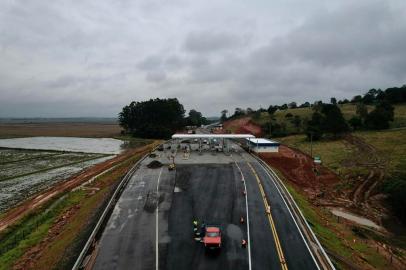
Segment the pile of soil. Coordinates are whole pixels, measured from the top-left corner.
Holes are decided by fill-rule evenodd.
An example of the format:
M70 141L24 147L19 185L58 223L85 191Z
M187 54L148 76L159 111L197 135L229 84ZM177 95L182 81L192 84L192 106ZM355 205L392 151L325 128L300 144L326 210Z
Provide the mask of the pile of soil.
M281 145L278 154L261 154L261 157L269 164L277 169L290 181L309 192L316 194L323 190L334 185L340 181L337 175L336 175L325 167L321 166L314 167L314 166L312 158L308 155L298 150L287 147L288 146ZM314 172L314 168L318 171Z
M150 162L147 166L149 168L153 169L162 167L163 165L162 163L156 160L154 160Z

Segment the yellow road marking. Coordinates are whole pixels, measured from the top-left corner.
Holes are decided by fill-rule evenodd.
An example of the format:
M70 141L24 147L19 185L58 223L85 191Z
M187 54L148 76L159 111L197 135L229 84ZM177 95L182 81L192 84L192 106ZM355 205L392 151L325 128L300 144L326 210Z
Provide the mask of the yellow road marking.
M275 244L278 255L280 261L281 267L283 270L287 270L288 269L287 265L279 239L276 229L274 221L272 217L272 213L271 212L267 212L268 220L270 224L272 233L275 241ZM247 162L247 163L254 175L257 181L264 204L266 210L271 208L268 202L262 185L258 175L255 170L250 163Z

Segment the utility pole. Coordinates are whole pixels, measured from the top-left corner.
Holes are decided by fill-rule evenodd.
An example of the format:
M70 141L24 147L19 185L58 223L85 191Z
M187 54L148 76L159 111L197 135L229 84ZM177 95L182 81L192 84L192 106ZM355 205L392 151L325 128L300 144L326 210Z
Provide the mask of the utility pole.
M311 148L310 150L311 154L310 152L312 159L313 157L313 151L312 142L313 132L310 132L310 133L311 147L310 145Z

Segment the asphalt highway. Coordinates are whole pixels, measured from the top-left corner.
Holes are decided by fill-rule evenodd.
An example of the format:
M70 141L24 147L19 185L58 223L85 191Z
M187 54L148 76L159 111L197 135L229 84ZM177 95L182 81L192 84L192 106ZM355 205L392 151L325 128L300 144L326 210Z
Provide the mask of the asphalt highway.
M97 246L97 256L93 269L159 269L163 270L210 269L317 269L315 262L298 229L287 207L273 182L272 178L258 162L236 145L233 145L234 152L229 155L211 152L207 149L201 153L193 150L198 146L193 144L191 154L185 154L181 151L168 150L166 145L164 152L155 152L160 156L144 160L136 173L131 179L116 205ZM223 246L220 252L207 252L202 243L194 239L192 222L194 219L207 224L215 224L221 226ZM158 160L166 165L152 170L146 166L153 160ZM166 166L170 163L171 155L175 155L176 170L170 172ZM241 247L242 238L248 241L248 247ZM240 217L244 217L244 223L240 222ZM271 211L267 212L268 203Z

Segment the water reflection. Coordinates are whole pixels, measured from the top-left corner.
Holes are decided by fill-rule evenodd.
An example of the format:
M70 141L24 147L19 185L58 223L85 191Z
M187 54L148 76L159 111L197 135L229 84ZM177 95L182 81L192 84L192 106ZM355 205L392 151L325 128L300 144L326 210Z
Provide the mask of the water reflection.
M14 148L29 149L52 150L67 151L78 152L95 153L114 154L118 154L122 151L124 142L120 140L109 138L89 138L67 137L28 137L26 138L0 139L0 147Z

